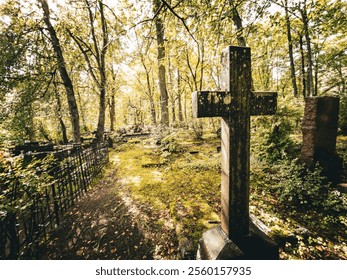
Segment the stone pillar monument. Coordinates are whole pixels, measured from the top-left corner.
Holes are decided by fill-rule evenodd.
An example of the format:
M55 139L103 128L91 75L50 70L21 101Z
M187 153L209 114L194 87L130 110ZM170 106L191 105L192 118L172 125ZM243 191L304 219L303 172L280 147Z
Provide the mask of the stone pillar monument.
M323 175L326 175L333 182L338 179L338 173L341 167L341 160L336 153L336 143L338 123L339 105L339 97L331 97L325 96L323 97L309 97L305 99L305 110L302 124L303 142L301 152L301 161L309 167L313 167L318 162L323 169Z

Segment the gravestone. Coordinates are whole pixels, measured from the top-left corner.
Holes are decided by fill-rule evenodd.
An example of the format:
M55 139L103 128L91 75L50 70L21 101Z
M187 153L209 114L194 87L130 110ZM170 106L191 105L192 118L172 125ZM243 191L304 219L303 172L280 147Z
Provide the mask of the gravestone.
M309 167L313 167L318 161L323 170L323 174L327 176L332 181L338 180L338 174L342 164L341 160L336 153L336 142L338 126L339 104L339 97L322 96L324 97L311 97L305 98L305 107L302 125L303 140L301 152L301 161Z
M10 148L10 151L11 155L16 156L20 155L22 153L26 154L29 153L51 152L54 151L54 144L50 142L27 142L23 145L18 145L12 148Z
M222 53L222 71L221 78L223 91L214 91L194 92L192 96L193 108L193 116L198 117L222 117L221 124L221 153L222 157L221 170L222 175L221 190L221 225L211 229L205 232L199 243L198 259L278 259L278 246L256 225L260 222L250 218L249 211L250 158L250 115L267 115L276 113L277 93L271 92L251 92L251 59L250 48L230 46Z

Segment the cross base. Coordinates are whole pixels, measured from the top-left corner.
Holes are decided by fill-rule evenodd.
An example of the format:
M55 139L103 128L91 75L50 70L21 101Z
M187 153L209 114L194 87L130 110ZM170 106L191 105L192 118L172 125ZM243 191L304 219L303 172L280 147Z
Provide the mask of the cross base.
M260 221L258 220L255 221L255 217L251 217L249 231L250 229L250 235L232 240L229 239L220 226L215 227L204 232L203 236L199 242L199 247L197 255L197 260L278 260L279 258L278 245L259 228L256 224L259 225Z

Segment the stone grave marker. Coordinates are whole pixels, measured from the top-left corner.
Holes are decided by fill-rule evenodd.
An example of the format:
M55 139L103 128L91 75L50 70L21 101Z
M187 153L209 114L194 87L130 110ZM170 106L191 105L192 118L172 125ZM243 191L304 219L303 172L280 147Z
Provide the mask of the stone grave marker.
M221 153L222 157L221 168L222 177L221 184L221 225L206 231L199 242L198 259L278 259L278 247L261 229L260 221L250 217L249 212L250 157L250 115L270 115L275 113L277 104L277 93L271 92L251 92L251 57L250 48L230 46L222 54L222 71L221 78L223 91L212 91L194 92L192 96L193 113L194 117L222 117L221 126Z
M336 183L338 180L340 170L342 166L342 161L338 156L336 152L336 143L338 126L339 104L339 98L330 96L322 96L318 97L309 97L305 98L305 107L302 125L303 141L301 151L301 161L309 167L313 167L318 161L323 170L323 174L327 176L329 180Z

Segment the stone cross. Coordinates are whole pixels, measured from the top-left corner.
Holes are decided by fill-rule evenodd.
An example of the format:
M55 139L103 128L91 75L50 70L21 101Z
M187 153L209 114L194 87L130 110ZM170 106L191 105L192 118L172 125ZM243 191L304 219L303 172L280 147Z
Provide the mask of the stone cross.
M270 115L275 113L277 104L277 93L273 92L254 92L251 90L252 86L251 69L251 59L250 48L246 47L240 47L230 46L222 53L222 70L221 79L223 91L212 91L194 92L192 96L193 108L193 116L200 118L203 117L222 117L221 126L221 153L222 157L221 166L222 175L221 190L221 205L222 209L221 218L221 227L229 239L236 238L249 235L249 196L250 174L250 115Z

